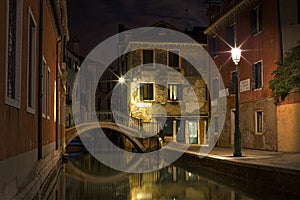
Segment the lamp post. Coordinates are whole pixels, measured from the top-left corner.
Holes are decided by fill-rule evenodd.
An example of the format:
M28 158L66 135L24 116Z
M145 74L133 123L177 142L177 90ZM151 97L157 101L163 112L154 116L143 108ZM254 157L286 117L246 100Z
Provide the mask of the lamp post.
M236 91L236 100L235 119L235 125L234 144L234 150L233 155L234 157L238 157L242 156L241 147L241 137L239 125L239 77L238 64L240 60L241 54L241 49L237 48L233 48L232 47L231 52L232 59L236 67L235 85Z

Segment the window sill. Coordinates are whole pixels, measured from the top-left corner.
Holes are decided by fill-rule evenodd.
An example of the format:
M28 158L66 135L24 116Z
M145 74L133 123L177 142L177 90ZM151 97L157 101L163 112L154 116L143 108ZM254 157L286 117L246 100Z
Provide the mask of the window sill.
M35 109L30 107L27 107L27 112L34 115L35 113Z
M5 99L5 104L9 106L11 106L15 108L20 109L21 108L20 103L20 102L11 98L6 96Z

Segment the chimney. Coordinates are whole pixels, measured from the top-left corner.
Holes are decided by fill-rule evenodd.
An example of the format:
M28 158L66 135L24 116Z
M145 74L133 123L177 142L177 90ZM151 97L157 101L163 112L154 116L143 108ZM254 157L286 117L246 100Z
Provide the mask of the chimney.
M80 40L76 37L72 40L73 44L73 51L75 55L79 56L80 51L79 50L79 46Z

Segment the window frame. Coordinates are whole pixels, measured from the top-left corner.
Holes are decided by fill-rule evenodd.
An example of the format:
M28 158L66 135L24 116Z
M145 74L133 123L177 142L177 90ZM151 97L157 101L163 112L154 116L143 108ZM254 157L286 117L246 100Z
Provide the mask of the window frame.
M155 59L155 54L154 49L142 49L142 56L141 57L142 65L148 65L152 63L153 63L152 67L154 65ZM145 61L144 57L145 53L144 52L147 51L152 51L152 62L148 63L143 63L145 62L144 59Z
M261 60L259 61L258 61L252 64L252 82L251 84L252 90L261 90L263 87L263 61ZM258 75L257 77L257 66L260 62L260 86L261 87L257 86L257 81L258 83L257 79Z
M35 106L36 86L36 76L35 78L36 72L36 67L37 39L37 24L30 7L28 9L28 34L27 63L27 112L34 114L35 114ZM31 22L33 23L34 27L34 33L35 34L31 35L32 26L31 28ZM31 65L31 72L29 69L30 65ZM29 100L31 101L31 105L29 105ZM31 83L31 88L30 86Z
M139 88L140 92L139 90L140 97L140 101L154 101L155 99L155 86L154 82L143 82L139 83L140 87ZM148 98L145 99L144 89L144 85L152 85L152 99Z
M183 85L179 83L168 83L168 95L167 100L171 102L177 102L182 100L183 98ZM171 86L177 86L176 89L177 98L176 99L172 98L170 98L170 96L174 96L175 95L170 95L171 93Z
M51 110L51 70L49 66L47 66L47 70L46 73L47 71L46 82L46 115L48 120L50 120Z
M253 36L255 36L262 32L262 7L263 6L259 5L257 6L253 9L250 12L250 34Z
M46 101L47 97L46 96L47 88L46 84L47 82L46 78L47 66L47 62L44 56L43 55L42 70L42 117L45 118L46 118L46 110L47 105Z
M6 0L7 5L6 10L6 29L5 33L6 37L5 58L5 104L20 109L21 107L21 74L22 66L21 68L22 62L22 35L23 31L22 27L23 23L23 1L21 0L16 0L16 13L15 40L15 53L14 57L15 63L15 69L14 92L14 97L11 97L8 93L9 88L8 90L9 85L8 84L9 78L8 74L9 70L9 63L8 61L9 57L8 53L9 49L9 17L10 19L9 10L10 9L9 2L11 0Z
M175 69L181 69L181 60L179 54L179 49L171 49L167 51L167 66L168 66ZM171 66L170 63L170 54L171 54L175 55L178 59L178 66ZM177 53L174 53L175 52Z

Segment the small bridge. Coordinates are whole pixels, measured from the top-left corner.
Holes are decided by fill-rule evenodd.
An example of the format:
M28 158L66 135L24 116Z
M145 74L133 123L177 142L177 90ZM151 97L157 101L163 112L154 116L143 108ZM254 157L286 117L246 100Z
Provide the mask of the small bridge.
M83 133L87 131L100 128L112 130L117 133L124 136L136 147L139 152L146 152L156 150L159 148L159 141L157 136L153 136L148 138L142 138L138 139L137 137L134 137L134 135L141 135L141 131L139 127L128 126L128 122L127 118L124 118L124 120L118 120L118 122L122 121L122 124L116 124L114 121L113 116L111 112L104 112L102 113L98 113L98 118L101 122L95 121L91 122L87 122L79 125L68 128L65 131L65 143L66 145L70 143L74 138L78 136L78 132ZM151 145L148 143L153 143L153 142L158 144L153 144L158 147L156 149L153 149L153 145ZM157 124L152 124L152 125L157 130L153 130L158 132L158 128L154 126ZM149 145L145 145L147 143Z

